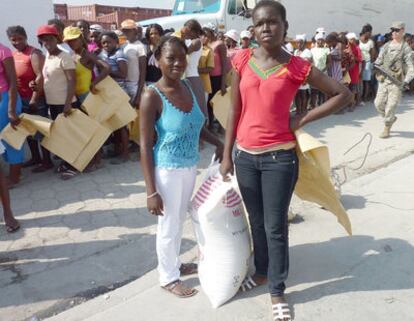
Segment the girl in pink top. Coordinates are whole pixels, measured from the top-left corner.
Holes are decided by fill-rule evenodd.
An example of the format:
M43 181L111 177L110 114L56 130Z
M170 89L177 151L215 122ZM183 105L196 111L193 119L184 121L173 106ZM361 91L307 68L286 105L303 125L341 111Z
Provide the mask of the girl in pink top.
M218 39L216 34L214 30L211 30L211 32L207 32L205 37L208 37L210 42L209 45L213 52L214 58L214 67L210 74L210 78L212 89L211 93L209 95L208 99L209 129L212 129L213 127L214 116L212 106L210 105L210 101L219 90L223 96L226 92L226 84L225 82L227 73L229 70L227 60L227 49L225 43L221 40Z
M288 255L288 230L287 217L290 201L298 176L298 160L295 150L295 138L294 131L310 122L328 115L345 105L352 99L349 90L310 65L308 61L291 55L282 48L287 30L286 10L281 3L269 0L263 0L258 3L253 11L254 34L260 46L256 49L245 49L238 52L233 60L232 103L227 124L224 157L219 170L226 180L228 174L233 174L232 148L237 140L235 161L237 180L249 217L254 246L256 274L247 277L242 286L242 291L267 282L271 297L274 320L284 321L291 320L290 310L284 296L285 283L288 273L289 260ZM298 89L306 80L314 87L326 93L330 98L317 109L298 115L291 115L289 110Z

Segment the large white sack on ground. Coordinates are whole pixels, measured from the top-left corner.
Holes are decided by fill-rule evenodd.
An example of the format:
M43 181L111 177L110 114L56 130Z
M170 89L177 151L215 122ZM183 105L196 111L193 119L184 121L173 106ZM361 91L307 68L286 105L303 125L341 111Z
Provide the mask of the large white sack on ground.
M193 198L190 211L199 247L200 254L198 272L201 286L215 309L232 298L238 291L248 271L252 253L249 229L241 197L236 190L235 182L223 182L222 178L218 171L218 164L209 168L207 177Z

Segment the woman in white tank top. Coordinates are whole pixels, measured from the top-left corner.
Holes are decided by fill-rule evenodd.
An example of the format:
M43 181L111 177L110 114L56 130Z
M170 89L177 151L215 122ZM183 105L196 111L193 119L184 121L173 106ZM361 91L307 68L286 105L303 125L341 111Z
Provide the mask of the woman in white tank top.
M182 31L182 37L185 41L188 48L188 64L185 72L185 76L190 82L197 98L200 107L206 118L208 117L206 99L205 101L204 89L203 84L198 72L198 68L199 62L202 52L202 43L200 38L203 32L201 26L197 20L191 19L186 22Z

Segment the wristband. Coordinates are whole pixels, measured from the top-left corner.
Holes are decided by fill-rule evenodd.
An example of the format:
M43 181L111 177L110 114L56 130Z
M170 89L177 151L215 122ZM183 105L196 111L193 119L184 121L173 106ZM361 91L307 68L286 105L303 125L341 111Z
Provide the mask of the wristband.
M159 195L159 194L157 191L153 193L152 194L147 196L147 199L149 199L157 195Z

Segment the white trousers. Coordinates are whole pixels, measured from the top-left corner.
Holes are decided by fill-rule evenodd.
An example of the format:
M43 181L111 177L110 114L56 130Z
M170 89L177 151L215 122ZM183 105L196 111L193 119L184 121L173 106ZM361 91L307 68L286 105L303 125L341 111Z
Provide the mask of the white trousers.
M195 184L196 174L196 166L188 168L171 169L159 168L155 168L155 180L157 189L163 201L164 209L164 215L158 217L158 223L156 239L156 248L158 260L158 268L160 285L164 286L180 278L180 273L179 269L181 265L179 257L183 226L187 214Z

